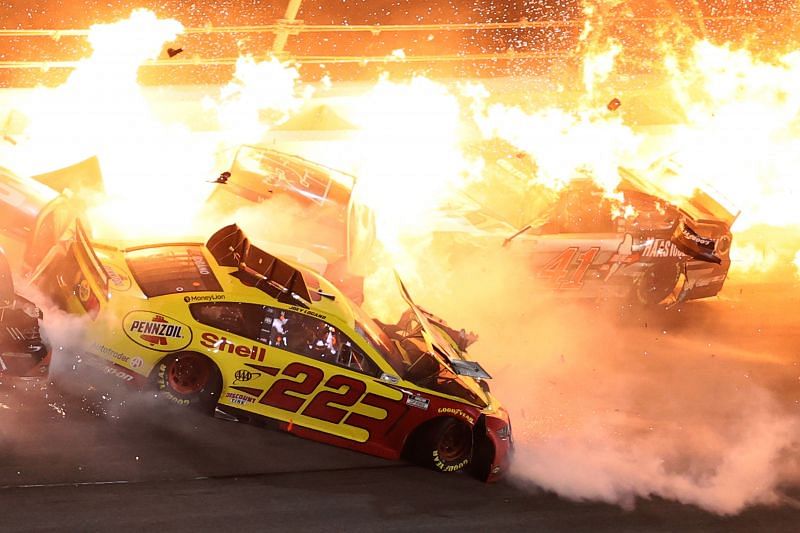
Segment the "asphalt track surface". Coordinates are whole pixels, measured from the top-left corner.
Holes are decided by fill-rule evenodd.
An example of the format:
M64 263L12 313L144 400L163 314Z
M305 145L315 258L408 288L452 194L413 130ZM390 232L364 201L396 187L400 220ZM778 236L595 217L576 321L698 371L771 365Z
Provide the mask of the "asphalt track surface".
M86 383L61 365L54 381L45 387L4 385L0 392L0 531L195 531L199 530L404 531L800 531L800 491L788 486L783 505L752 507L737 515L726 517L658 498L639 500L633 510L593 502L573 502L531 487L520 488L508 481L486 486L464 475L440 475L405 463L391 462L297 438L271 429L201 417L166 413L146 395ZM707 338L758 344L762 341L785 348L775 356L785 362L787 371L776 370L775 388L788 403L798 396L797 371L788 369L799 360L800 287L795 284L763 288L753 285L726 288L727 297L686 307L680 320L697 324Z

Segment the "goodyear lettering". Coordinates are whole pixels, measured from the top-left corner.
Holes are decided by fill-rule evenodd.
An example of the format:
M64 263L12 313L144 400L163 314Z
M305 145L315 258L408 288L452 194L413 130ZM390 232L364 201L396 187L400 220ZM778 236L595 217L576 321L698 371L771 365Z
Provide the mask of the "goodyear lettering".
M200 344L205 347L220 351L227 352L240 357L244 357L261 362L263 362L266 354L265 348L256 345L248 346L238 345L224 337L220 337L210 332L203 332L201 336Z
M474 417L473 417L461 409L458 408L442 407L437 410L438 414L445 414L452 415L460 417L464 419L472 425L474 424Z
M167 390L166 384L167 380L166 375L166 365L162 363L159 368L159 372L158 374L159 378L158 383L160 393L163 397L176 404L182 406L186 406L190 404L190 400L178 398L173 394Z
M451 465L446 465L441 459L439 455L438 450L434 450L432 455L435 466L441 471L446 472L455 472L460 470L464 468L469 463L469 459L465 459L459 463Z

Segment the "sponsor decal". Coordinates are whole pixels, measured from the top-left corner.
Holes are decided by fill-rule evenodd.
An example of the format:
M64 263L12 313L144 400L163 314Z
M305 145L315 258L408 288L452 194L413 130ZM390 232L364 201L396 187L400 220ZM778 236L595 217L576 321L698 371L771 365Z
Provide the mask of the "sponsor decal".
M192 261L196 267L200 275L207 276L212 274L211 270L208 264L203 256L201 252L190 251L189 255Z
M645 243L645 246L642 252L642 256L647 257L686 257L686 254L680 251L676 245L672 241L663 239L654 239Z
M110 358L121 362L130 364L130 357L114 350L111 348L97 343L93 343L91 348L99 357L104 358Z
M317 312L297 306L290 306L289 310L299 313L303 314L324 320L326 320L326 316Z
M134 381L134 376L122 368L113 363L106 363L92 357L85 358L85 360L88 365L110 376L127 383Z
M244 405L248 404L255 403L255 398L242 394L230 392L225 393L225 398L231 403L240 405Z
M439 414L446 414L460 417L466 420L470 425L474 425L475 419L470 415L461 409L460 408L440 407L437 412Z
M255 372L245 369L240 369L235 372L234 377L234 385L236 385L244 382L248 382L261 376L263 374L259 372Z
M681 230L684 237L699 244L704 247L713 247L714 243L714 240L710 238L704 238L690 230L684 225Z
M76 290L79 298L82 303L87 303L91 295L91 290L87 280L82 278L77 286Z
M211 302L225 300L227 295L223 294L214 294L212 295L188 295L183 298L185 303L206 302Z
M146 311L132 311L126 315L123 321L123 328L127 336L135 343L149 349L162 352L169 352L181 350L190 344L192 337L191 329L183 323L165 315Z
M107 274L112 288L121 291L127 290L131 288L131 281L129 277L123 273L122 269L116 266L108 264L103 264L103 267Z
M409 406L417 408L424 410L428 409L430 404L430 400L422 396L414 395L409 395L405 402Z
M105 367L105 373L123 381L128 382L133 381L134 377L121 369L114 367Z
M203 332L200 337L200 344L205 347L213 349L216 351L224 351L242 357L246 357L263 363L266 353L265 348L255 345L250 346L238 345L224 337L220 337L210 332Z

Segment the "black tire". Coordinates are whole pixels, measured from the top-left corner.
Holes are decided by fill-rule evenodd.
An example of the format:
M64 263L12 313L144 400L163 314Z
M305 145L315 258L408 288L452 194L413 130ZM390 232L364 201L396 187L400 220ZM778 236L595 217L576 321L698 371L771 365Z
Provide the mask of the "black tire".
M155 368L153 372L153 379L159 399L184 409L190 409L208 414L212 413L217 402L221 386L221 376L216 366L207 358L200 354L192 352L182 352L165 357Z
M654 307L658 305L669 297L677 287L680 279L681 271L681 265L677 262L658 262L652 264L642 275L635 288L635 299L638 303L647 307Z
M435 422L423 429L416 444L416 456L419 462L425 466L441 472L455 472L463 470L469 466L472 459L473 447L473 435L472 428L466 424L453 418L444 418Z

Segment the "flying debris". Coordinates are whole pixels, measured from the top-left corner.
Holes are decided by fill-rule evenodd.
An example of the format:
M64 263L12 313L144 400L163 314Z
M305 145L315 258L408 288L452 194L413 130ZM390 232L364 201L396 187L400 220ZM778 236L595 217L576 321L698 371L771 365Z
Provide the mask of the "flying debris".
M226 171L227 172L222 172L218 178L210 183L225 184L227 184L228 180L231 176L231 173Z
M173 49L175 48L168 48L167 51L168 57L172 58L179 54L183 52L182 48Z
M608 110L613 111L617 110L621 105L621 101L617 98L613 98L607 105Z

